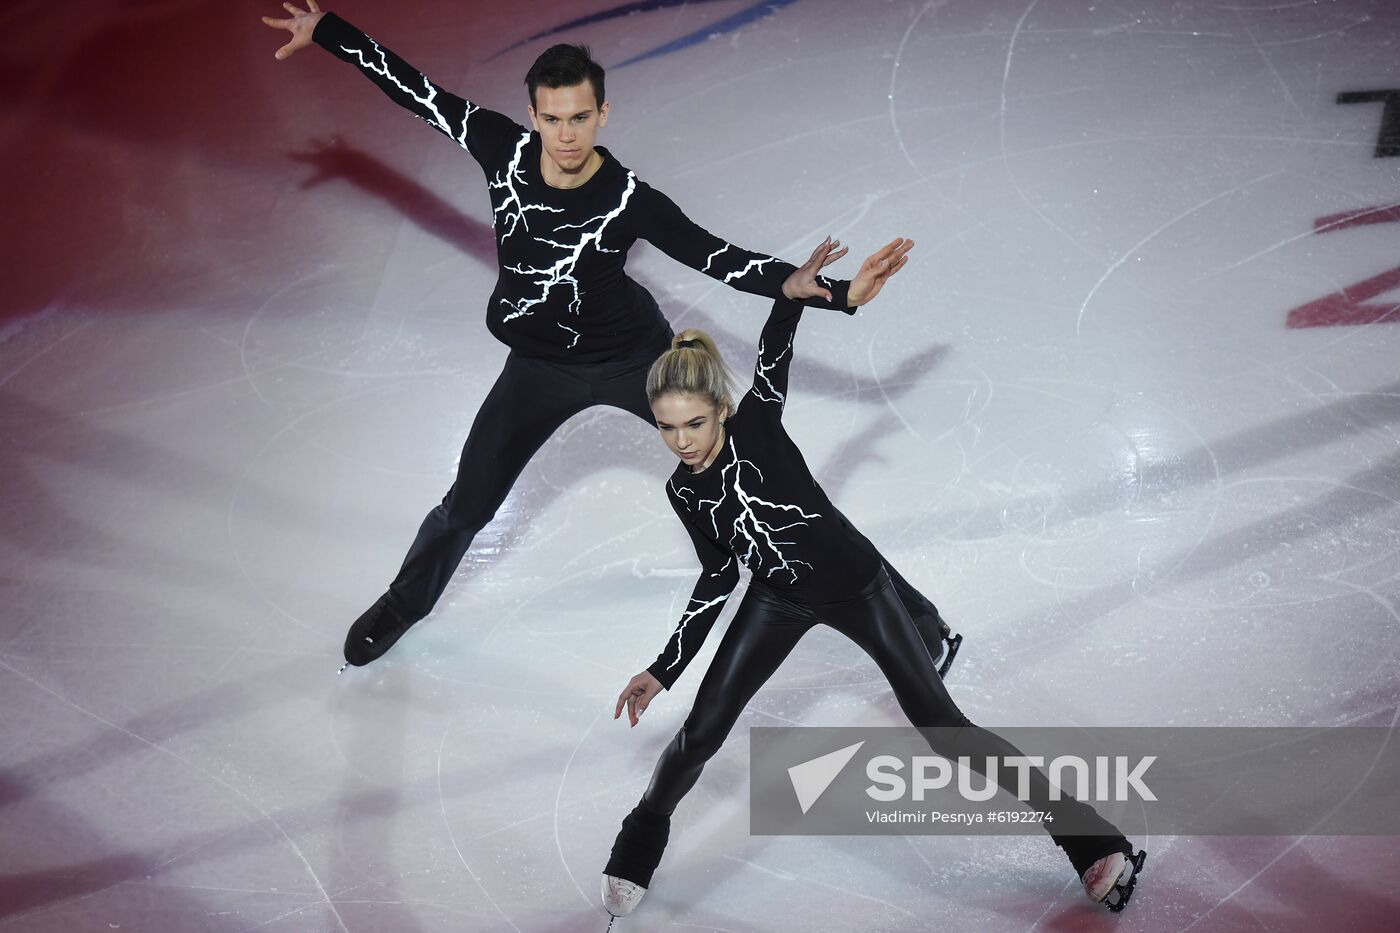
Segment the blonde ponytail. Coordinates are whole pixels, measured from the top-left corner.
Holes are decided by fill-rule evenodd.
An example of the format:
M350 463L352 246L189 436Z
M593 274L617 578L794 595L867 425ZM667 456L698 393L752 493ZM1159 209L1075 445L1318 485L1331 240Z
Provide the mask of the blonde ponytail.
M658 358L649 371L646 387L648 402L653 402L659 397L670 394L691 395L708 401L718 409L733 412L733 394L735 390L735 381L712 338L704 331L691 328L681 332L673 338L672 347Z

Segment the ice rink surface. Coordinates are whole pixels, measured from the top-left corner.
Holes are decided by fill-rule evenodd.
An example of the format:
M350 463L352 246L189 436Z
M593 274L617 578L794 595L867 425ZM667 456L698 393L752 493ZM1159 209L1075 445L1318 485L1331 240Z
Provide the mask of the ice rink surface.
M496 262L480 168L319 48L274 62L280 38L257 21L274 2L15 3L0 12L5 290L0 299L0 584L0 931L603 931L597 881L617 828L688 709L709 652L632 730L610 718L617 691L663 647L698 563L661 490L673 460L645 424L614 410L579 415L548 443L474 547L437 611L377 665L335 676L345 628L387 585L423 515L448 488L462 440L506 353L482 323ZM1382 101L1339 103L1338 94L1400 89L1400 7L1389 0L955 0L876 2L719 0L657 7L566 29L608 65L612 113L600 142L704 225L740 245L796 259L829 232L863 255L898 234L918 240L910 267L855 318L809 311L799 335L787 424L828 493L967 637L949 689L973 721L995 725L1392 725L1400 713L1400 259L1400 160L1383 153L1400 120ZM1394 838L1144 837L1149 869L1129 910L1116 918L1087 904L1061 853L1044 837L752 837L748 830L748 726L903 724L875 666L831 630L813 632L758 697L677 814L670 850L629 931L1394 930L1400 911L1400 854ZM618 3L347 1L334 9L449 87L525 121L524 72L556 26ZM677 326L709 327L740 371L748 371L768 303L727 289L640 244L628 265Z

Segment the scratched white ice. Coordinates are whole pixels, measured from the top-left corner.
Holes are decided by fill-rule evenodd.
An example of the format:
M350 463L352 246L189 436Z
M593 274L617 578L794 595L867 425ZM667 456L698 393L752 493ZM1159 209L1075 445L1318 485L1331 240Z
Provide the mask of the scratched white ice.
M0 316L0 561L6 603L0 628L0 931L602 931L597 882L617 828L687 709L721 630L634 731L611 717L618 690L656 656L685 610L698 566L663 492L674 461L646 424L611 410L582 413L549 441L475 545L438 610L377 665L335 676L344 629L390 580L423 515L446 491L463 438L506 353L483 326L496 269L489 182L466 154L396 109L360 76L316 48L274 62L278 39L247 5L189 2L0 12L0 50L13 105L0 114L0 199L11 222ZM834 275L898 234L918 240L909 268L856 317L810 311L797 338L785 423L831 497L966 636L949 688L970 718L988 725L1393 723L1400 708L1400 322L1395 322L1400 158L1377 157L1384 103L1338 103L1339 93L1400 89L1400 9L1387 0L1091 0L793 1L729 30L750 0L715 0L602 19L567 32L615 64L699 31L700 42L608 72L612 114L600 141L718 236L795 261L830 233L853 247ZM747 825L748 726L902 723L875 666L834 632L815 630L776 674L677 813L671 845L643 906L614 931L1379 930L1400 911L1400 853L1387 838L1145 838L1149 870L1129 911L1111 921L1084 901L1061 855L1045 838L752 838ZM452 90L525 120L524 71L550 37L503 49L612 2L347 3L338 11ZM752 359L767 305L640 246L628 264L677 325L709 328L741 372ZM538 272L542 289L570 285L563 267Z

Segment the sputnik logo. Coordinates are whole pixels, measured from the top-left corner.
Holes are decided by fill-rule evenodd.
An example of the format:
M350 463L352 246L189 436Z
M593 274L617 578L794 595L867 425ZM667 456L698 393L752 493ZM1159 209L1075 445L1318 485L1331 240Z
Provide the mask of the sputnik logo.
M851 760L865 742L861 741L854 744L788 768L788 773L803 814L807 813Z

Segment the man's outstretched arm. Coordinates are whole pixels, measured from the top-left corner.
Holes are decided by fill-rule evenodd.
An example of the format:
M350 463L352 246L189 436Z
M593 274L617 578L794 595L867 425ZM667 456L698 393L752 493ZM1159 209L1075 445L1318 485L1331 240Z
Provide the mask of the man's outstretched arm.
M308 0L309 9L303 10L291 3L282 5L292 15L284 20L263 16L263 22L271 27L290 31L292 39L276 51L276 59L284 59L314 42L345 62L353 65L372 81L392 100L432 126L484 163L486 147L494 148L523 134L524 129L504 115L488 110L437 85L398 56L333 13L321 11L315 0Z
M773 299L785 297L801 300L805 305L824 307L853 313L854 305L848 295L849 281L820 277L816 280L820 287L811 295L786 295L783 290L784 283L796 269L794 265L772 256L747 250L719 238L687 217L669 197L642 183L637 194L638 237L647 240L672 258L739 290Z

